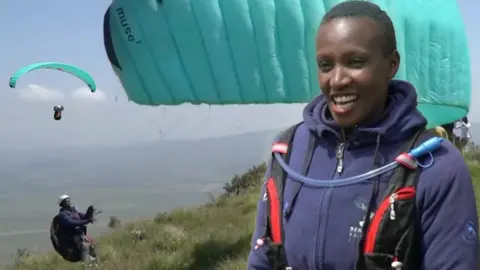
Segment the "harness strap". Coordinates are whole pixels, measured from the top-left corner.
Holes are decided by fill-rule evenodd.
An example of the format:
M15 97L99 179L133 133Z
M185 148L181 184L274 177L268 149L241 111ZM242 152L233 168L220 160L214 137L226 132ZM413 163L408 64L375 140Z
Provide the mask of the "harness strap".
M267 192L268 196L269 208L268 219L270 227L270 233L271 239L274 243L279 244L283 243L282 242L281 219L281 215L279 215L282 211L281 212L279 193L278 195L277 189L275 185L275 179L272 177L267 180L266 187Z
M272 243L269 244L268 257L273 269L292 269L288 265L287 259L283 245L285 237L285 233L283 227L283 218L288 219L291 213L297 197L303 184L295 181L290 182L292 195L292 201L289 203L284 203L284 189L286 181L288 175L281 167L275 159L273 153L280 153L287 164L288 164L292 151L291 147L296 130L303 123L299 123L291 127L281 134L277 140L272 146L271 170L270 175L266 183L266 188L268 196L267 225L267 229L266 236L270 236ZM307 149L301 173L306 175L309 169L316 144L315 137L310 133L308 139Z
M272 146L271 168L266 185L268 200L267 223L269 228L266 233L270 236L272 241L277 244L281 244L284 240L282 224L283 212L283 199L284 185L287 175L275 159L273 153L280 153L285 161L288 162L290 158L291 152L289 148L294 136L296 130L301 123L298 123L280 134L280 135L276 141Z
M302 164L302 170L299 172L303 175L307 176L309 171L314 152L316 145L316 141L314 135L310 133L309 135L307 148L304 161ZM290 217L293 208L297 198L300 190L304 183L296 181L292 181L291 183L292 187L292 197L290 204L286 205L285 208L285 213L284 213L286 220Z

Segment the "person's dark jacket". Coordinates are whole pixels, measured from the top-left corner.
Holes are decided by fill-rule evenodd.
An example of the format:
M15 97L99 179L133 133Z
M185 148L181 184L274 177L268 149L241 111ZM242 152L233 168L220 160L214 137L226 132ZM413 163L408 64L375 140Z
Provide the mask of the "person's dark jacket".
M309 178L333 180L346 178L364 173L374 168L374 153L378 151L382 166L394 160L399 149L418 129L426 124L426 120L416 108L417 102L416 90L408 82L392 81L388 94L389 103L383 120L373 125L356 127L357 135L346 142L341 175L337 172L338 166L336 155L338 145L342 140L339 126L327 113L327 103L324 97L320 96L307 105L304 112L304 123L299 126L294 137L289 164L292 170L301 172L305 158L308 139L311 133L318 135L310 169L307 174ZM422 171L417 189L416 200L421 247L422 267L415 270L468 270L479 269L478 217L470 172L460 152L449 141L444 141L441 148L433 154L434 164ZM365 213L364 207L372 193L372 181L349 186L332 188L314 188L306 186L301 188L288 220L284 216L285 250L288 262L293 269L325 269L333 270L354 269L362 233L359 229ZM257 240L265 234L266 209L265 190L263 186L258 204L257 218L248 265L248 270L267 270L272 269L267 259L267 245L256 248ZM285 205L292 201L292 182L288 178L284 190ZM380 195L385 191L390 173L380 177Z
M69 210L65 208L61 208L59 212L58 218L62 233L63 239L73 239L74 236L80 234L84 232L84 226L87 225L90 221L84 218L85 214L77 211L75 208L73 210Z

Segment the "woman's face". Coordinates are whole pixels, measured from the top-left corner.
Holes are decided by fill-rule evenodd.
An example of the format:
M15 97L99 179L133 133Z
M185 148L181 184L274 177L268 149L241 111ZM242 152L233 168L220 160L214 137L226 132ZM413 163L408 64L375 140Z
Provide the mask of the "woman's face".
M327 100L329 109L335 121L342 127L351 127L364 122L374 121L381 117L386 101L389 81L393 78L399 66L400 58L396 51L386 56L384 48L384 39L379 28L374 21L366 17L351 17L349 18L336 18L321 24L317 34L316 43L316 53L318 68L318 80L323 93Z

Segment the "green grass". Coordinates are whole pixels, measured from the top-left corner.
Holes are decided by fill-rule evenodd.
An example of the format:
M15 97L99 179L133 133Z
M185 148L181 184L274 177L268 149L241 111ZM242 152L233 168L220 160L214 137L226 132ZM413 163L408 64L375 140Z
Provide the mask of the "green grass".
M251 235L254 229L256 204L259 189L265 167L258 165L242 176L235 176L225 188L231 195L224 195L203 206L189 209L179 209L170 213L162 213L157 215L154 220L140 221L130 224L107 235L97 239L98 251L101 262L100 269L137 270L141 269L150 270L158 269L173 270L209 270L222 269L235 270L246 269L247 258L250 246ZM73 264L63 261L56 253L43 256L23 256L12 269L25 270L31 270L80 269L78 264ZM480 164L476 161L468 161L470 166L477 192L477 206L480 206ZM131 231L135 229L145 229L146 240L134 242ZM478 160L476 157L469 160Z

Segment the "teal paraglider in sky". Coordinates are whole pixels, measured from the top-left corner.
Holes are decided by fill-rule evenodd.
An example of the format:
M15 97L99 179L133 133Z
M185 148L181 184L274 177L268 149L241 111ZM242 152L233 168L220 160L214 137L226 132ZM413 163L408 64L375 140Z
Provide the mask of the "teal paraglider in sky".
M12 88L16 88L18 80L25 74L32 71L42 69L47 69L56 70L70 74L78 78L84 82L89 88L92 93L96 92L97 87L95 82L92 76L84 70L72 65L56 62L41 62L37 63L33 63L26 66L13 73L9 81L9 86ZM62 113L65 108L61 105L57 105L53 107L54 113L53 118L58 121L62 119Z
M32 71L40 69L50 69L68 73L75 76L84 82L89 88L92 92L96 92L96 84L92 76L84 70L72 65L56 62L41 62L37 63L30 64L24 67L17 71L10 77L9 84L10 88L15 88L18 80L25 74Z
M165 0L161 1L139 0L113 0L104 17L104 42L108 57L130 100L140 105L176 105L184 103L233 104L306 103L321 92L316 79L317 70L315 56L315 32L324 14L333 6L342 1L326 0ZM401 66L396 78L409 80L418 90L419 108L429 121L429 127L452 122L466 115L470 106L470 63L465 29L456 0L427 0L405 1L373 0L390 14L396 28L398 47L402 58Z

